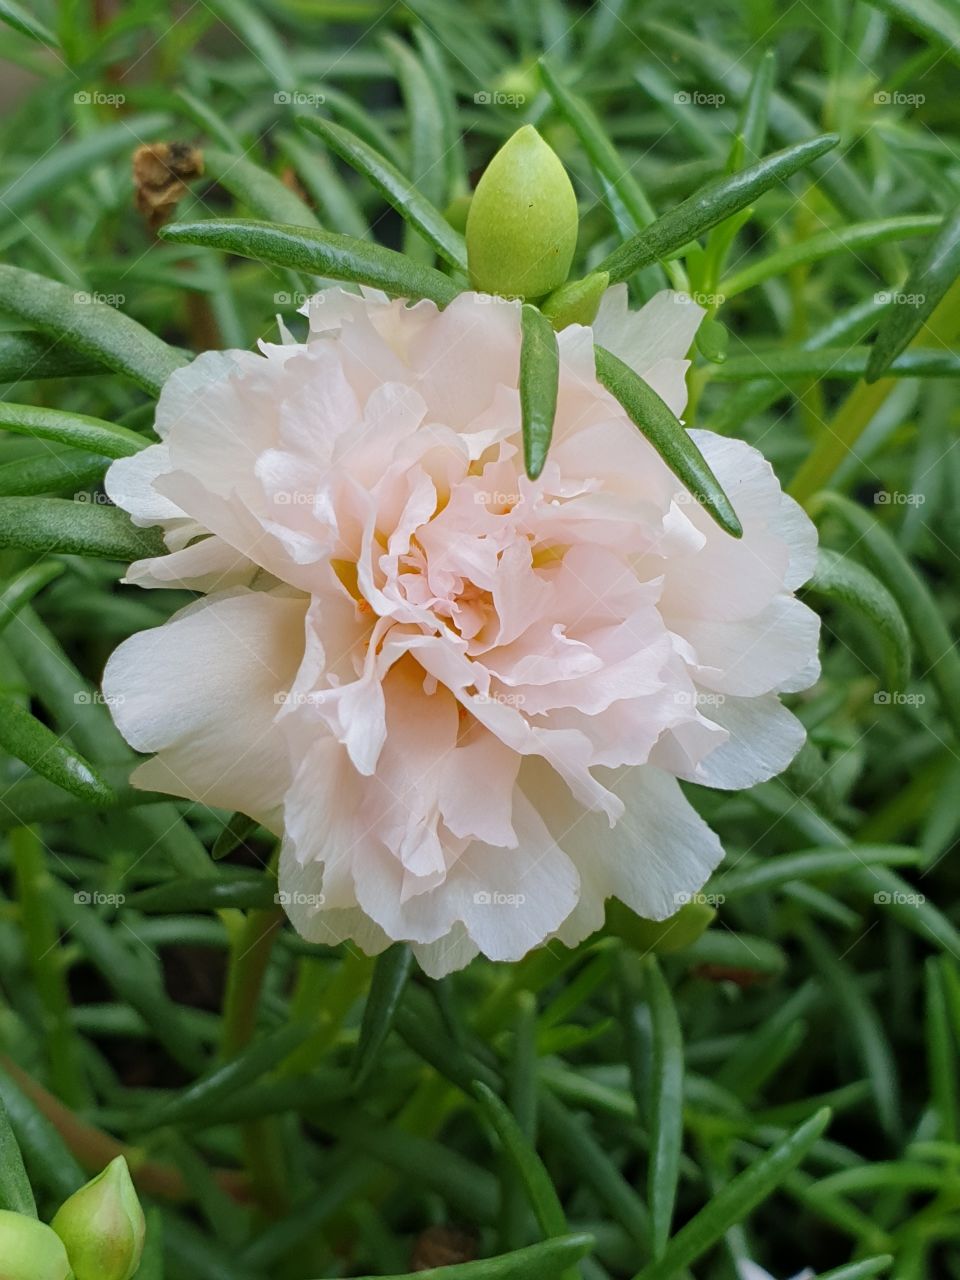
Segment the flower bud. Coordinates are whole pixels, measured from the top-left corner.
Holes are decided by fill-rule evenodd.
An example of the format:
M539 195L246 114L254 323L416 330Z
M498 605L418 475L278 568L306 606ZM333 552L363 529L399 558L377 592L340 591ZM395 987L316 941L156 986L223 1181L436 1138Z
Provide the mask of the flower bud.
M54 1217L51 1226L64 1243L76 1280L131 1280L139 1266L144 1243L145 1219L124 1158L119 1155L96 1177L67 1200Z
M570 180L558 156L530 124L516 131L492 159L476 187L465 228L470 280L479 291L534 300L559 287L567 278L576 245L578 230L577 202Z
M0 1210L0 1280L71 1280L71 1266L63 1243L51 1228L33 1218L5 1210Z

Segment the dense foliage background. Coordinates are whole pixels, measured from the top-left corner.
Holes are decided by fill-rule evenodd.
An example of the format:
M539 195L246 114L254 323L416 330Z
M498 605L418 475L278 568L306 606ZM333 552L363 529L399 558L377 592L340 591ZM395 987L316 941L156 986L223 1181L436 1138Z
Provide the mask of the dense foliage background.
M960 826L960 663L953 642L960 578L956 242L960 12L954 0L692 3L430 0L241 0L3 3L1 259L69 287L52 300L0 268L3 399L151 429L150 377L130 378L132 336L99 325L104 302L180 349L251 345L317 285L302 273L156 238L160 222L238 213L369 237L431 262L432 250L301 118L334 118L391 159L453 222L494 149L522 123L534 122L571 170L581 203L580 271L711 179L828 129L841 145L632 284L638 301L668 284L693 293L712 313L694 354L688 421L754 441L818 520L828 554L808 596L824 613L824 677L798 704L810 741L787 776L738 795L689 790L729 853L702 900L661 930L622 917L575 953L554 945L512 968L482 961L440 983L412 974L402 949L376 964L352 949L303 945L282 919L265 835L198 807L130 791L131 758L96 691L106 657L123 636L159 622L188 597L117 586L137 536L118 522L65 523L46 497L101 507L106 456L31 433L29 415L1 410L0 521L1 733L0 1088L45 1220L78 1184L124 1148L150 1213L145 1277L209 1280L393 1274L505 1252L566 1231L595 1237L582 1276L731 1280L745 1257L784 1277L806 1266L848 1278L878 1274L888 1263L845 1264L889 1253L897 1280L960 1275L960 939L953 846ZM862 380L876 328L916 337L879 381ZM536 1252L519 1275L553 1277L570 1263ZM93 763L110 789L78 776L74 750ZM939 257L921 259L945 218Z

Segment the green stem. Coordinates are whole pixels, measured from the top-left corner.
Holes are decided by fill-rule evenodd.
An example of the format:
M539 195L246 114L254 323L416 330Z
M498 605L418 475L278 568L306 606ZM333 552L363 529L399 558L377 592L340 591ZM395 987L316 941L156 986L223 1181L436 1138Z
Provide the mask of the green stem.
M21 922L27 959L34 976L43 1012L43 1031L48 1054L50 1081L57 1096L70 1107L83 1107L88 1100L80 1067L80 1047L72 1025L70 997L66 981L62 950L48 892L51 880L45 864L43 845L33 828L19 827L10 832L9 838L21 911Z
M224 1059L231 1058L250 1042L255 1034L260 996L272 949L284 918L282 907L277 906L267 909L250 911L234 931L231 944L224 1008L221 1053ZM257 1196L265 1212L272 1217L282 1216L291 1207L282 1139L279 1128L267 1119L247 1121L240 1127L246 1164Z

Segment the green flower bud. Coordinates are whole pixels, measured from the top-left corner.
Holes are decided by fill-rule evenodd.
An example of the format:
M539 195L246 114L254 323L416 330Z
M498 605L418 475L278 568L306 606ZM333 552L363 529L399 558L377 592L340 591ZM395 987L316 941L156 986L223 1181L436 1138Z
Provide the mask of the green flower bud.
M472 200L466 228L466 242L471 283L480 291L514 297L537 299L559 287L567 278L576 245L578 230L577 202L570 180L558 156L529 124L516 131L493 158L479 182Z
M51 1228L33 1218L5 1210L0 1210L0 1280L71 1280L71 1267L63 1243Z
M669 954L683 949L697 940L710 925L716 916L716 910L707 903L695 900L684 905L672 916L662 921L655 921L637 916L631 909L617 899L609 899L606 908L606 927L608 932L623 939L628 945L643 954L651 951L660 954Z
M131 1280L139 1266L144 1244L145 1220L124 1156L118 1156L96 1177L67 1200L54 1217L51 1226L64 1243L76 1280Z

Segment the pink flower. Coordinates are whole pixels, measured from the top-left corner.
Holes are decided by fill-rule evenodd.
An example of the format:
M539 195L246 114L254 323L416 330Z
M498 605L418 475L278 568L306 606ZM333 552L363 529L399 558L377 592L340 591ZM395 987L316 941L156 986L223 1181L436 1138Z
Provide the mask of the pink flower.
M168 380L157 409L160 443L111 466L107 491L140 525L163 524L169 555L131 565L128 580L146 587L189 587L204 594L165 625L129 638L111 657L103 682L118 725L133 747L156 755L136 770L135 784L251 815L283 837L279 888L297 930L319 943L351 938L370 953L406 939L429 974L443 974L482 954L512 961L553 936L572 946L603 924L605 898L616 895L640 915L662 920L701 887L723 854L718 839L683 797L677 778L724 788L745 788L784 769L803 741L803 729L777 696L816 679L818 619L791 594L813 571L815 531L755 448L698 430L694 436L733 502L746 532L738 542L721 531L682 487L594 376L593 339L634 366L678 414L684 408L685 355L703 313L683 296L663 292L633 315L620 285L608 292L592 330L575 325L560 333L561 382L553 445L541 478L531 483L523 471L518 390L519 306L466 292L445 309L330 289L310 300L308 341L203 355Z

